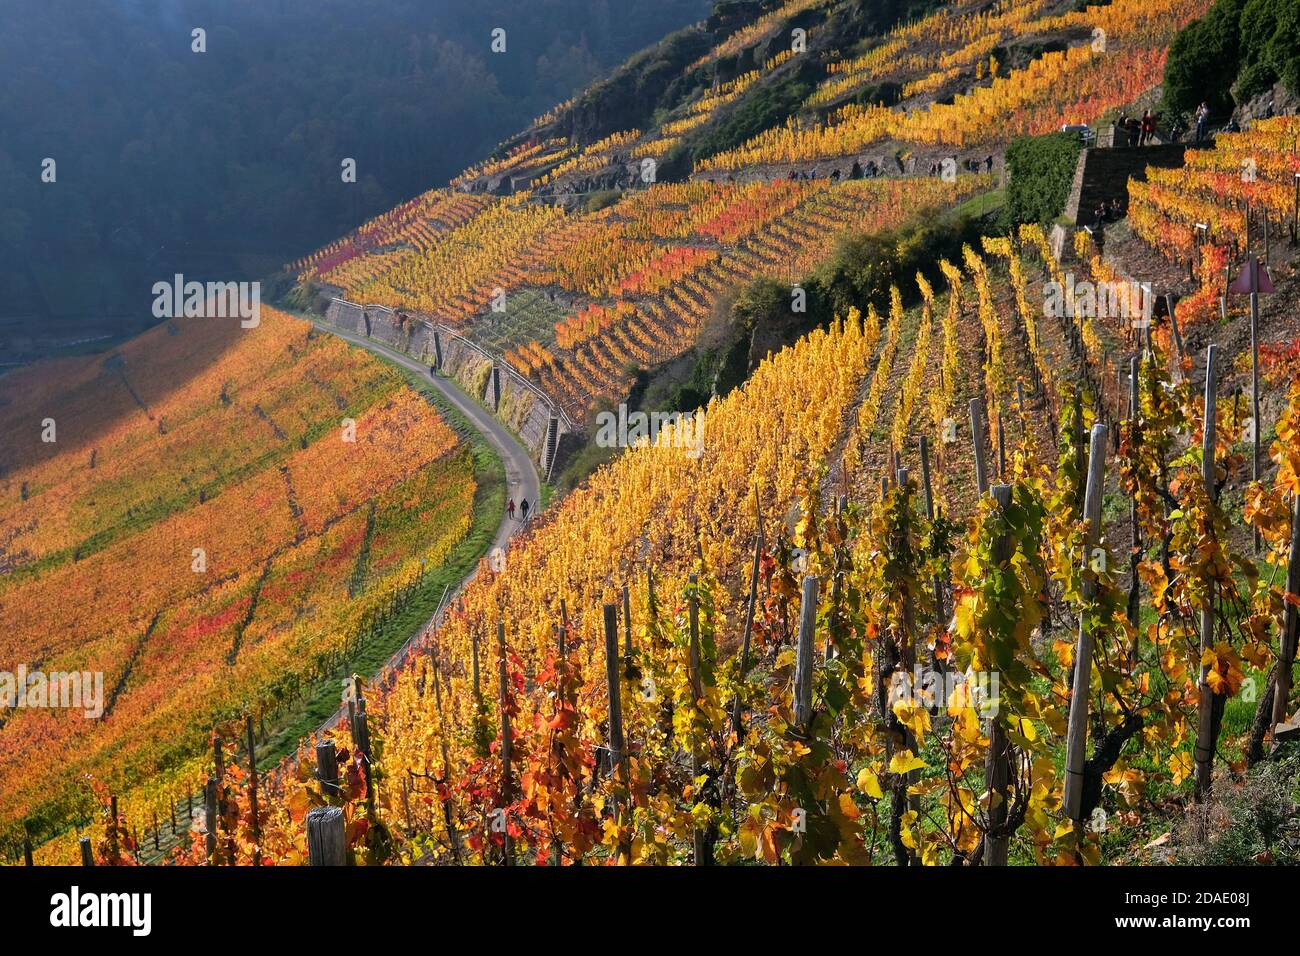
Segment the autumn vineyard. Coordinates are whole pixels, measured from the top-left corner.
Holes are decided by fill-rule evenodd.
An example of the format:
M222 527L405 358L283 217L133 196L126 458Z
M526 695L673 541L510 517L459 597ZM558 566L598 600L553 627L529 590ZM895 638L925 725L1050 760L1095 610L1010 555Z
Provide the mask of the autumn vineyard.
M730 3L551 110L463 173L290 263L263 284L276 291L254 324L186 312L105 351L47 359L0 376L0 693L0 820L0 858L13 866L459 866L686 865L1080 866L1300 864L1300 702L1293 680L1300 635L1300 127L1295 5L1273 0L966 0L872 7L843 0ZM1206 32L1233 23L1219 92L1202 69ZM607 445L602 421L648 412L659 431ZM96 714L57 703L91 674L103 683Z

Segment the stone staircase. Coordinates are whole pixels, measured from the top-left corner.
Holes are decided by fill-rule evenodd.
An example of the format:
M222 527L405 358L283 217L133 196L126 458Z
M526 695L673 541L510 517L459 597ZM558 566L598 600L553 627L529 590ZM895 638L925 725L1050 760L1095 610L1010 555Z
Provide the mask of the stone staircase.
M542 450L541 463L541 469L543 480L550 481L553 471L560 438L558 417L551 415L548 421Z
M1138 147L1091 147L1081 150L1064 215L1069 222L1075 225L1091 224L1094 211L1102 201L1108 204L1118 197L1127 209L1129 178L1145 181L1146 168L1150 166L1169 168L1181 166L1187 146L1183 144L1158 144Z

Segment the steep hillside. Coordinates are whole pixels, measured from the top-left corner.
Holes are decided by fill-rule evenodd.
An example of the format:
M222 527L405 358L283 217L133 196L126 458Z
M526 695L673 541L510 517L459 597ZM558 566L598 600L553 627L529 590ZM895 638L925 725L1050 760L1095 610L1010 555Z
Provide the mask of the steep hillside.
M548 116L453 186L490 204L465 247L503 256L473 274L432 267L455 247L461 226L423 249L357 250L351 274L307 269L304 277L475 336L491 320L504 344L515 327L543 333L512 357L579 420L632 385L632 372L673 356L627 347L657 329L679 352L703 334L703 323L764 270L786 288L821 258L871 260L872 234L889 229L886 270L862 265L838 319L760 365L746 386L706 408L700 457L684 454L690 419L596 473L498 574L468 593L449 626L426 639L427 656L371 691L369 726L350 728L385 775L439 781L426 800L369 811L385 838L353 841L357 859L454 862L813 863L979 864L1191 860L1269 841L1235 818L1221 844L1204 821L1262 759L1270 728L1285 716L1297 617L1285 594L1300 581L1295 495L1297 402L1284 311L1291 304L1293 123L1275 120L1126 186L1130 212L1073 232L1032 224L933 253L916 222L994 183L974 173L995 168L1010 138L1103 119L1157 96L1169 42L1210 4L1173 0L1072 9L1044 2L951 5L841 50L844 4L793 1L731 23L715 18L706 52L696 30ZM1244 319L1231 301L1216 324L1210 304L1225 265L1261 252L1282 290L1263 320L1265 400L1252 412ZM880 209L913 208L923 188L938 188L919 215L808 221L819 240L797 259L759 257L757 272L742 272L755 208L781 237L819 197L877 196ZM898 684L914 670L1001 678L1001 691L921 697ZM1117 265L1139 244L1192 262L1189 290ZM511 290L529 286L562 305L523 327L511 322ZM660 290L695 322L664 330L648 294ZM305 852L292 809L275 836L287 860ZM285 784L299 809L322 799L301 775ZM638 122L617 128L601 106L621 98ZM1175 315L1153 309L1157 291L1171 293ZM824 240L837 228L860 234L835 248ZM483 658L496 663L499 685L480 678ZM578 382L608 383L583 397Z
M184 864L302 864L327 852L318 828L338 824L337 862L376 864L871 864L975 866L1297 862L1295 782L1268 783L1294 757L1293 668L1300 632L1300 350L1295 324L1300 121L1282 116L1209 140L1106 187L1114 200L1083 227L1058 216L1102 149L1140 170L1147 144L1091 143L1070 177L1079 135L1022 139L1156 104L1173 38L1210 8L1209 0L1120 0L1097 7L1037 0L909 6L828 0L720 3L707 23L670 36L460 175L292 265L284 277L291 304L406 353L459 382L552 465L561 427L610 458L528 524L508 553L495 555L398 665L344 687L347 718L262 779L259 805L231 736L240 714L195 710L188 734L217 732L215 754L188 762L189 781L209 775L224 811L168 855ZM88 520L74 508L48 526L20 512L4 539L15 588L111 554L136 502L125 500ZM391 447L387 466L311 492L321 521L352 519L375 485L398 516L430 502L397 495L403 468L431 468L456 452L435 421ZM141 787L124 813L105 808L91 830L97 859L121 863L123 827L169 808L176 794ZM272 556L240 538L244 572L230 581L231 600L275 574ZM1028 171L1004 209L1005 155L1013 139ZM18 487L21 502L67 471L52 462ZM279 464L300 522L298 452ZM1256 301L1244 295L1254 265L1264 274ZM47 860L67 859L67 841L46 847Z
M480 211L460 225L439 233L420 220L383 251L359 251L356 245L326 255L324 266L306 264L317 282L354 302L381 306L469 337L534 382L576 422L586 422L599 407L626 397L639 370L667 363L692 348L705 334L728 335L732 323L725 304L733 292L761 275L778 276L791 286L834 250L839 235L850 229L883 230L938 211L993 183L989 177L969 175L950 183L938 179L664 184L628 194L621 202L590 213L574 213L520 196L488 200L445 193L432 200L439 208L481 203ZM478 395L481 363L463 371L462 380ZM433 364L433 341L425 336L415 348Z
M891 26L904 11L885 4L792 0L735 29L716 28L707 50L689 62L667 82L643 75L637 89L663 90L652 115L629 106L621 128L591 123L588 117L616 111L607 84L596 86L503 146L490 169L472 169L458 182L473 189L508 190L527 184L542 194L563 195L600 188L636 186L644 159L656 159L658 179L742 174L747 178L821 166L820 175L847 174L854 163L886 173L924 172L939 155L980 161L1001 151L1011 137L1094 121L1161 82L1166 47L1179 30L1208 9L1207 0L1166 0L1153 4L1127 1L1082 7L1054 0L937 3L931 13ZM678 66L671 55L654 59L657 70ZM539 148L516 167L510 156ZM635 61L607 83L615 84L636 66ZM515 169L534 173L531 181L518 179Z
M475 521L475 465L471 454L440 414L388 367L295 319L266 309L257 328L244 330L231 320L177 318L108 355L40 365L0 379L0 425L9 439L0 453L0 662L7 680L22 666L57 700L77 686L86 704L73 710L44 708L25 687L26 706L0 710L0 828L20 822L38 840L84 818L99 789L167 794L207 745L211 726L230 714L255 709L264 725L295 712L317 682L378 636L400 608L435 585L438 571Z
M944 288L916 279L921 304L909 310L894 287L887 316L855 311L763 362L744 387L618 458L538 523L502 567L475 580L442 628L424 635L410 664L365 688L366 708L330 742L347 752L348 785L340 796L320 789L307 747L273 782L277 799L261 819L260 853L281 864L305 860L304 814L331 803L368 825L351 829L348 852L359 862L660 864L870 862L904 865L1188 861L1268 845L1247 819L1207 838L1203 816L1236 794L1271 722L1267 680L1280 634L1295 625L1278 572L1297 562L1290 515L1300 457L1300 396L1283 363L1267 368L1281 380L1270 459L1254 484L1241 447L1243 404L1223 401L1207 416L1193 356L1165 320L1151 332L1087 298L1115 278L1086 231L1080 231L1065 264L1036 226L964 249L961 265L940 262ZM226 778L237 805L233 860L248 862L250 806L237 776ZM1070 309L1046 313L1030 301L1039 282L1069 289ZM1202 652L1205 593L1223 609ZM1077 692L1080 647L1098 694ZM1241 372L1223 367L1211 381L1226 395ZM1067 732L1088 707L1084 748ZM201 863L207 852L198 836L180 860Z
M738 319L730 304L759 278L806 286L814 265L829 258L845 235L913 225L995 186L1009 139L1095 120L1136 100L1160 81L1165 47L1177 30L1206 9L1206 0L1125 1L1077 10L1046 0L947 4L899 23L913 8L813 0L779 4L723 4L707 23L669 37L575 99L551 111L443 190L428 193L296 264L298 303L327 313L330 295L391 310L379 317L433 365L432 335L414 336L405 319L465 336L493 359L528 379L581 431L598 409L638 395L656 375L672 380L658 392L697 393L690 381L712 377L756 330ZM472 391L482 394L483 360L454 371Z

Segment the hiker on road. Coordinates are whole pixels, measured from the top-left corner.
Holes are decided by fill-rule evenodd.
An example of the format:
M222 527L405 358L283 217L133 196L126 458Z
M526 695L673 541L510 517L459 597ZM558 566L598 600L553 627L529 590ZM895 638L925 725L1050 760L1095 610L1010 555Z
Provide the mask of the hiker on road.
M508 502L507 507L508 518L513 519L515 516L516 507L512 497Z
M526 523L528 518L530 504L526 498L523 498L520 503L521 521Z

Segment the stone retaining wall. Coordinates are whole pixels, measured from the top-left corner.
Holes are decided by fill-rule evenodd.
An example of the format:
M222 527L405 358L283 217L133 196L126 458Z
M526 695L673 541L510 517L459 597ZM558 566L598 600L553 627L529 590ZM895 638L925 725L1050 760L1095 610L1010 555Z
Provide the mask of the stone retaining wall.
M448 331L437 329L421 319L383 307L360 305L334 297L325 311L325 322L342 330L365 336L405 354L455 380L462 389L489 410L518 437L533 455L545 480L551 463L544 460L547 429L554 410L546 400L489 352ZM558 416L562 450L571 451L575 445L562 416ZM437 362L441 349L441 365Z

